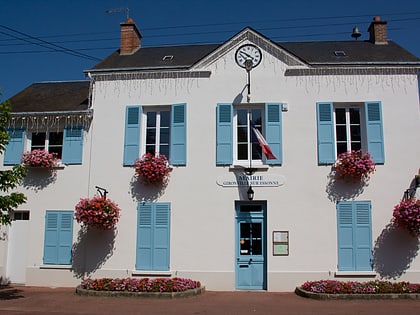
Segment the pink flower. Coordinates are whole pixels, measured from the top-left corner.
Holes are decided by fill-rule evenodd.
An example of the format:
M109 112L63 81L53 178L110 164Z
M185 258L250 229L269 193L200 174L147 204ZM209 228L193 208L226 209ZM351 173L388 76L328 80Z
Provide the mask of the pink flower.
M156 154L146 153L140 158L135 161L134 166L136 174L141 180L147 184L160 185L164 184L169 178L170 173L172 170L167 159L164 155Z
M335 173L337 178L342 179L350 178L354 181L367 180L371 174L375 172L375 163L371 159L369 152L364 153L360 150L357 151L353 151L345 152L339 155L335 164Z
M51 168L57 166L58 162L58 160L55 153L50 153L44 150L38 149L35 150L26 152L25 152L22 157L22 162L24 165L36 167L42 167Z
M79 203L75 207L75 217L77 222L90 226L96 227L102 229L112 229L119 219L121 210L118 205L109 199L106 199L102 197L95 197L91 199L85 198L80 199Z

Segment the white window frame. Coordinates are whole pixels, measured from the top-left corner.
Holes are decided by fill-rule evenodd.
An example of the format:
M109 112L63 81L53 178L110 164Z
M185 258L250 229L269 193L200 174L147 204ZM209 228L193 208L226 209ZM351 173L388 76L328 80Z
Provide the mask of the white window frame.
M170 116L169 119L169 132L171 132L171 114L172 116L171 106L167 105L163 105L159 106L143 106L142 112L141 123L141 142L140 155L146 154L146 147L147 143L146 142L147 120L147 112L154 112L159 113L156 116L156 138L155 140L156 154L160 154L159 149L160 148L160 112L164 111L168 111ZM170 142L170 136L169 138L168 147L169 153L166 157L169 161L171 153L170 150L171 143Z
M334 144L334 148L335 156L338 157L337 148L338 138L336 129L337 125L336 120L336 108L342 108L346 109L346 123L347 145L347 150L352 150L351 145L350 133L349 108L358 108L359 110L360 119L361 150L366 153L367 149L367 140L366 121L365 116L364 103L343 103L333 103L333 113L334 133L334 137L335 141Z
M34 133L44 133L46 134L45 141L43 149L44 150L47 152L49 152L49 137L50 133L54 133L61 132L62 134L62 140L61 147L61 151L63 151L64 141L64 130L56 131L33 131L29 130L28 134L27 143L27 151L32 151L32 137ZM62 159L62 155L59 159L60 160Z
M247 167L251 164L254 166L263 166L265 159L262 153L262 159L252 159L252 145L248 145L248 160L238 160L238 151L237 130L238 125L237 122L237 111L245 109L248 110L248 116L250 111L253 109L261 109L261 117L262 133L264 133L264 128L266 123L265 120L265 109L264 104L242 104L240 105L234 105L233 108L233 161L234 165L239 165ZM249 119L247 119L248 123L248 130L247 134L248 140L248 144L250 143L251 139L250 140L249 123Z

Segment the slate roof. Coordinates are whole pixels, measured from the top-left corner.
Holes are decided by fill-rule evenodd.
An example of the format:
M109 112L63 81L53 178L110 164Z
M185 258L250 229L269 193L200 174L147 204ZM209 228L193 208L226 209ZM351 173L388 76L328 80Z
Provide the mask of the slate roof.
M420 59L415 56L394 42L390 41L385 45L374 44L368 41L354 41L325 41L303 42L279 42L275 43L279 48L287 51L302 61L310 66L334 65L338 66L361 65L369 65L373 64L387 66L410 65L420 66ZM204 45L169 46L161 47L142 47L132 55L119 55L118 50L96 65L91 70L92 72L99 71L133 70L182 69L187 69L191 67L223 44L208 44ZM173 59L164 61L164 56L173 56ZM342 56L337 56L334 52L342 52L346 55Z
M12 113L15 112L50 112L73 111L82 111L88 109L88 102L90 81L66 81L64 82L54 82L34 83L17 94L8 100L12 108Z

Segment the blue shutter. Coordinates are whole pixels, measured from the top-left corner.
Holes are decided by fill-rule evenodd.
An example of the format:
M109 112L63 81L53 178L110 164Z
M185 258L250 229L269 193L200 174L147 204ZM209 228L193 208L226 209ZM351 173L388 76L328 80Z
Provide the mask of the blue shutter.
M371 218L371 207L370 202L356 202L354 206L355 206L355 231L356 229L355 237L356 235L355 242L356 253L355 266L357 271L372 271L372 241Z
M138 207L137 228L136 269L139 270L152 270L152 259L153 225L153 213L152 204L148 203L146 204L139 204Z
M141 106L127 106L126 109L125 129L124 142L123 166L130 166L134 165L135 160L139 157L140 147L140 134L141 112Z
M82 164L83 148L83 127L64 127L63 145L62 162L65 164Z
M231 165L233 161L233 111L232 104L217 104L216 133L216 165Z
M265 130L265 134L266 140L270 147L273 153L277 158L276 160L266 160L266 164L278 165L282 165L282 117L281 104L269 103L265 105L265 119L266 123Z
M155 204L154 219L155 227L154 225L153 254L153 270L169 270L169 249L170 233L169 229L170 215L170 208L168 203L159 203Z
M366 102L365 105L366 122L367 134L367 141L368 151L371 155L372 158L375 163L383 164L385 160L384 151L384 144L383 129L381 107L381 102Z
M337 207L338 235L338 271L368 271L372 270L372 239L370 202L366 201L367 202L338 202Z
M317 141L318 147L318 165L333 164L335 161L335 143L334 134L333 111L333 103L317 103L317 127L318 137Z
M73 212L69 211L46 211L46 216L44 242L44 264L71 264L72 256L73 221Z
M143 203L138 206L137 240L136 261L136 270L153 270L162 271L169 270L169 259L170 255L169 251L170 237L170 203Z
M24 148L25 130L20 128L14 129L8 129L7 131L10 138L8 143L5 148L3 164L6 165L13 165L20 164Z
M186 104L173 104L171 112L171 130L170 153L170 164L175 165L186 165Z

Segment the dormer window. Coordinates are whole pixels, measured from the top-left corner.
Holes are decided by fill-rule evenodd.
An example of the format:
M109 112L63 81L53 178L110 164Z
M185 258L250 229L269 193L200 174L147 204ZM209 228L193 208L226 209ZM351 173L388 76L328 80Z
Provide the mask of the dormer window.
M172 55L166 55L161 59L164 61L169 61L173 60L174 56Z

